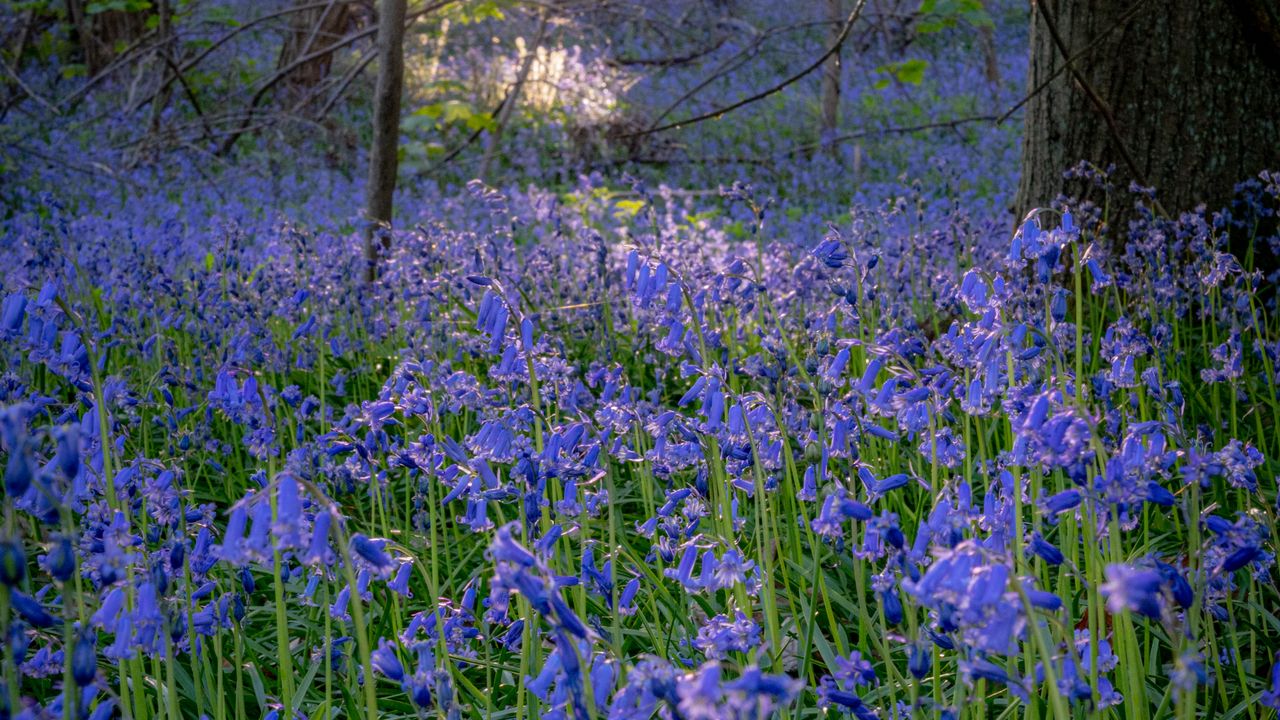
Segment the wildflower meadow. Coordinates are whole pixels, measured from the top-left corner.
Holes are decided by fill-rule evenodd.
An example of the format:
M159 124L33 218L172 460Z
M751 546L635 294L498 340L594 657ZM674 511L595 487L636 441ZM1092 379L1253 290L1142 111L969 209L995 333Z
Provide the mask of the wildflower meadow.
M678 1L655 3L410 2L393 160L394 213L374 224L364 210L377 140L386 3L195 2L80 3L7 3L0 157L0 465L0 718L35 720L445 719L546 720L1210 718L1268 720L1280 709L1280 595L1275 564L1280 456L1280 317L1276 305L1280 163L1241 175L1223 200L1179 207L1119 159L1054 168L1064 192L1018 208L1035 3ZM329 55L281 43L335 36ZM822 119L833 86L840 119Z

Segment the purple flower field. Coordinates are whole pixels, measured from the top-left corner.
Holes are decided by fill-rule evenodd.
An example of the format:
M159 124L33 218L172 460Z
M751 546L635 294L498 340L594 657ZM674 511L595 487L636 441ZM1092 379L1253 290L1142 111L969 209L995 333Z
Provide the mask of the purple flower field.
M1275 564L1280 456L1280 318L1276 306L1280 171L1240 177L1229 201L1176 208L1119 169L1086 162L1062 169L1075 190L1016 213L1028 73L1028 7L1004 1L846 3L837 124L817 132L824 69L789 82L825 48L824 3L688 0L667 3L477 2L410 4L394 218L374 228L364 214L373 102L375 3L342 3L341 38L316 86L270 79L292 37L285 2L79 2L10 4L3 12L4 109L0 113L0 509L0 720L429 718L515 720L895 718L1275 718L1280 704L1280 595ZM139 22L138 43L75 48L103 20ZM776 93L703 121L738 100L782 84Z

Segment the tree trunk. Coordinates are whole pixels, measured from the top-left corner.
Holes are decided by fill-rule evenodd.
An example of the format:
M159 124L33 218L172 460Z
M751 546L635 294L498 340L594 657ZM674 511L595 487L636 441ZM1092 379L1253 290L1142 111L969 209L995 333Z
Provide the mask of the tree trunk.
M1132 180L1157 189L1157 200L1172 214L1204 203L1212 209L1226 205L1236 183L1256 176L1259 171L1280 166L1280 64L1275 63L1280 35L1248 17L1257 11L1270 18L1280 17L1277 0L1124 0L1033 0L1028 88L1033 89L1048 81L1047 87L1027 103L1021 178L1016 206L1020 218L1033 207L1046 207L1061 193L1085 197L1085 188L1063 180L1063 171L1084 159L1101 168L1114 164L1113 187L1124 191ZM1112 222L1123 222L1127 209L1112 207ZM1074 58L1064 70L1065 57Z
M156 7L158 15L158 23L157 54L163 59L168 57L172 63L173 51L173 39L170 10L168 0L158 0ZM163 111L169 105L171 85L168 81L171 71L169 64L161 62L163 69L161 73L162 86L153 102L151 110L150 130L153 135L159 132Z
M823 64L821 79L821 114L819 132L819 141L827 146L827 150L833 157L838 156L838 145L830 140L837 134L839 119L839 107L841 87L841 55L838 48ZM825 0L826 20L830 25L827 42L828 46L838 40L844 20L844 15L841 0Z
M332 0L326 6L293 13L291 17L289 30L281 49L277 63L277 69L286 68L300 58L327 48L343 38L349 30L358 24L352 5L344 0ZM327 79L333 65L333 53L324 53L297 68L288 76L287 87L297 95L304 96ZM308 0L297 0L298 5L309 4Z
M110 10L94 14L88 13L88 3L83 0L67 0L66 5L67 14L76 32L78 42L83 53L87 76L93 77L114 59L117 47L140 38L146 31L147 13L142 11Z
M376 278L378 258L381 250L390 247L390 235L379 231L384 227L390 229L398 165L398 134L404 69L403 42L407 0L380 0L378 18L378 55L379 67L374 108L374 129L367 192L367 213L368 226L364 240L364 254L366 261L365 280L371 282Z
M984 74L988 82L995 88L999 86L1000 82L999 60L997 52L994 28L993 23L979 25L978 29L980 46L983 54L984 62ZM984 10L988 9L990 2L981 2Z

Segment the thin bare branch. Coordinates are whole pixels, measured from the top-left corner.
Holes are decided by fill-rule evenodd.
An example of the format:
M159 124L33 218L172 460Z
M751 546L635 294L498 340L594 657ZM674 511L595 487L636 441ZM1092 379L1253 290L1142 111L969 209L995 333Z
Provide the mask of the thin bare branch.
M682 127L722 116L737 109L774 95L820 68L827 59L838 50L848 36L867 1L859 0L846 20L842 29L836 39L826 51L806 68L764 91L760 92L724 107L683 120L651 128L621 136L625 138L643 136Z
M324 48L301 56L276 72L256 91L250 101L245 122L247 126L256 108L273 88L295 71L313 60L353 44L358 41L376 34L379 27L375 25L352 34ZM411 26L417 19L461 0L439 0L422 9L406 15L406 27ZM220 149L219 154L226 154L240 137L238 133L230 136Z

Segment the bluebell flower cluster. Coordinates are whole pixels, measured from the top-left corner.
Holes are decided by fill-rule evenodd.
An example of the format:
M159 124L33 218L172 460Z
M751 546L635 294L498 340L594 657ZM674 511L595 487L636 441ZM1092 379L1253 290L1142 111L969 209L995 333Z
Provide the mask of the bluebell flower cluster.
M1064 199L1005 230L991 198L939 199L929 185L980 186L972 167L942 156L916 160L922 180L868 183L857 201L795 216L760 187L736 181L714 197L633 180L628 191L585 169L558 192L471 184L455 195L429 193L415 223L398 223L375 283L365 283L355 234L228 207L201 231L182 210L147 206L154 217L82 217L52 204L3 220L7 271L0 285L0 511L0 718L306 717L528 717L620 720L837 716L862 719L1035 713L1038 718L1227 715L1280 706L1275 580L1280 334L1267 280L1229 252L1229 229L1276 212L1280 187L1273 173L1244 184L1236 207L1163 217L1140 192L1128 228L1112 228L1106 203ZM826 179L797 173L788 194L831 188ZM1081 166L1071 176L1109 192L1104 169Z

